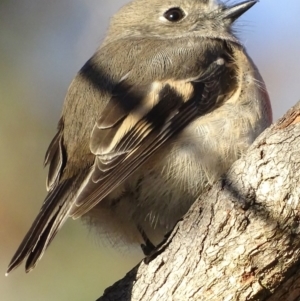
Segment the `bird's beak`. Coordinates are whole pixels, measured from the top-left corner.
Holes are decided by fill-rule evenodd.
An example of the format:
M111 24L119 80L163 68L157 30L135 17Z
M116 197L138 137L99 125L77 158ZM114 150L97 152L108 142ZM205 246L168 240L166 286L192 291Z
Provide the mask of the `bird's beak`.
M255 4L259 1L256 0L248 0L234 5L230 7L226 7L224 10L222 15L223 19L228 19L232 22L231 23L235 21L237 19Z

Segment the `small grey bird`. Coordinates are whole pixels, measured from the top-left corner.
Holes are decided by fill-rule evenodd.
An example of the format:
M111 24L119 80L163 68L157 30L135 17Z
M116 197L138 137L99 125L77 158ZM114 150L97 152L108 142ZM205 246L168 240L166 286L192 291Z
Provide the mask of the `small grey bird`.
M26 272L32 270L68 217L82 217L115 242L121 240L125 243L141 243L145 254L150 253L156 243L160 242L187 210L199 195L208 189L247 149L253 141L272 121L271 107L264 83L257 69L232 31L231 27L233 22L257 2L252 0L229 6L214 0L135 0L123 7L113 18L106 38L101 46L79 72L69 87L58 126L58 130L47 151L45 161L49 166L47 185L48 194L36 219L9 264L7 274L26 259Z

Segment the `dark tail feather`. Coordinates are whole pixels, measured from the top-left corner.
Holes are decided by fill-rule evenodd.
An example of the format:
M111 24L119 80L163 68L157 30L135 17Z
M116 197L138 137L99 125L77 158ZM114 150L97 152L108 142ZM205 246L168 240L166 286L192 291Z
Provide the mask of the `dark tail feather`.
M8 267L6 275L22 263L28 255L26 263L26 272L31 271L35 266L37 262L42 256L44 252L68 216L69 209L71 208L72 203L69 199L71 179L64 182L49 192L38 215L32 225L13 257Z
M43 231L36 245L29 254L27 258L25 266L25 270L26 272L30 272L35 266L38 260L43 254L47 247L50 243L54 237L57 232L57 231L53 232L52 230L52 235L50 234L53 227L56 221L57 217L60 212L58 211L56 215L50 220L47 226Z

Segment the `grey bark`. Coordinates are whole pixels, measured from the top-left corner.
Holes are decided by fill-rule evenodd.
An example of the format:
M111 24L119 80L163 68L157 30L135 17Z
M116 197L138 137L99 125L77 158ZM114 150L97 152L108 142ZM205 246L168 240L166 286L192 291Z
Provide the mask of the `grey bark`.
M300 102L278 122L265 131L252 145L246 155L235 163L230 170L207 194L200 197L177 225L168 239L151 259L149 263L142 262L132 270L122 279L106 290L103 296L97 301L134 300L152 301L185 300L210 300L214 301L245 300L282 300L291 301L300 299L300 236L300 205L299 201L300 191Z

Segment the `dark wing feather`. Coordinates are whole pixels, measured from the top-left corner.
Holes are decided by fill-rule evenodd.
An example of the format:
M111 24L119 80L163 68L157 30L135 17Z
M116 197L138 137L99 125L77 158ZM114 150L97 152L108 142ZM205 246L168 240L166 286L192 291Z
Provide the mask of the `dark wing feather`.
M48 192L50 190L58 184L62 171L66 162L65 150L63 144L63 122L61 118L58 124L58 130L56 134L52 140L47 150L45 157L44 163L45 167L48 163L49 165L48 176L47 175L46 186Z
M69 199L70 189L74 179L71 178L61 183L59 183L60 178L66 163L65 149L63 143L63 121L60 119L57 133L50 144L46 153L45 160L45 165L50 164L47 181L47 189L49 192L38 215L34 221L31 227L18 248L9 265L7 272L8 273L19 265L27 256L26 267L25 266L26 272L32 270L44 252L67 217L72 204Z
M193 120L215 107L220 93L218 86L220 74L225 66L219 62L214 62L202 77L193 82L175 81L169 81L153 84L147 88L143 87L145 94L138 93L139 98L129 110L123 110L122 119L118 116L112 117L114 112L110 112L110 123L105 122L105 115L101 118L94 128L91 139L91 150L96 156L95 163L80 188L76 200L76 206L72 207L71 215L75 218L80 217L93 207L134 172L144 162L168 140L179 132ZM119 106L130 101L135 96L133 88L118 99L113 99L113 103L119 102Z

